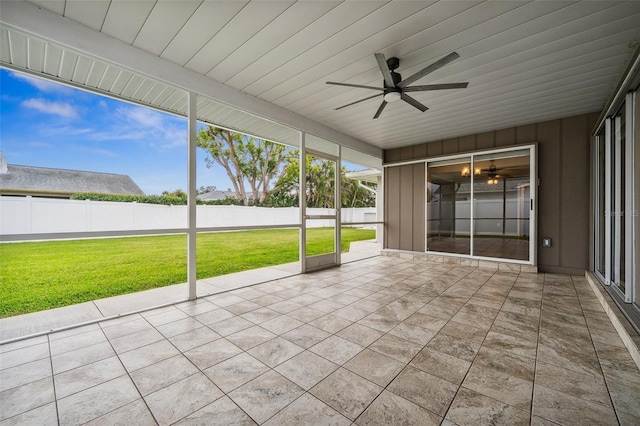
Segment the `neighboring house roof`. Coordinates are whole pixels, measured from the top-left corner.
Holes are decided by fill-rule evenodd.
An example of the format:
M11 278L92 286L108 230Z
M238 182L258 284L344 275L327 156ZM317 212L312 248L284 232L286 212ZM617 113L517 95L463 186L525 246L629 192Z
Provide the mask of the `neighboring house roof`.
M88 192L112 194L145 195L138 185L127 175L50 168L16 165L8 164L6 173L0 173L0 193L7 194L63 196L68 196L80 192Z
M382 174L382 170L372 169L365 169L365 170L346 172L345 176L350 179L358 180L373 183L378 183L378 179Z
M204 201L209 200L220 200L224 199L228 197L232 197L235 198L237 194L233 191L227 191L215 190L202 194L198 195L197 198Z

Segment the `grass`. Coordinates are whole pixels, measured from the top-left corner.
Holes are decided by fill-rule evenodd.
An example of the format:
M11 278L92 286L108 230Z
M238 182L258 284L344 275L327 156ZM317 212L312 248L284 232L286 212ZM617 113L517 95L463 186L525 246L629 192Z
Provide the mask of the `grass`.
M187 278L187 265L186 235L159 236L17 243L0 244L0 318L38 311L185 282ZM201 279L235 272L298 261L298 229L267 230L197 234L197 278ZM333 228L308 229L307 251L310 255L333 251ZM341 246L343 252L348 251L350 242L375 238L375 231L343 227Z

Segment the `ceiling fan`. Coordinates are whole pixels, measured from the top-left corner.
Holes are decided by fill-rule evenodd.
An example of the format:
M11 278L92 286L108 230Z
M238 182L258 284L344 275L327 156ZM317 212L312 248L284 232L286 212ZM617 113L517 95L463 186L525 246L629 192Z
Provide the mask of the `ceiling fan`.
M411 92L466 88L469 82L461 83L454 83L410 86L408 85L460 57L456 52L452 53L424 68L411 76L403 80L401 75L395 72L399 65L400 61L398 58L394 57L388 59L381 53L376 53L375 57L384 78L384 87L378 87L345 83L333 82L328 81L326 84L341 86L360 88L382 91L382 93L367 97L351 103L335 108L335 111L382 95L383 100L373 118L374 119L378 118L388 103L402 100L423 112L427 110L427 107L406 93Z

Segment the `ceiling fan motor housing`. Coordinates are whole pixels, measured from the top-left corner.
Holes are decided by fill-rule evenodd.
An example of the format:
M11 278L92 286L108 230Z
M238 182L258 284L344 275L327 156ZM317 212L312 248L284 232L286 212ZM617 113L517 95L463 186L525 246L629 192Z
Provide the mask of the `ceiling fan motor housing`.
M399 66L400 61L399 58L395 57L392 57L387 59L387 64L390 71L392 71L398 68Z

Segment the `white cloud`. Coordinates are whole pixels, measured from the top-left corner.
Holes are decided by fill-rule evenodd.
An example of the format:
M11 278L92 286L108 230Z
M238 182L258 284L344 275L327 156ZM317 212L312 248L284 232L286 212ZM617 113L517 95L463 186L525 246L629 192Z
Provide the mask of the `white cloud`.
M144 108L136 107L129 107L127 108L119 108L118 112L122 115L126 116L132 121L140 125L154 127L161 127L163 123L163 114L159 112L152 110Z
M78 117L78 112L73 106L67 103L50 101L44 99L32 98L24 101L20 104L24 107L37 110L44 113L58 115L65 118L74 118Z
M39 90L46 93L56 93L69 94L73 93L73 89L69 87L62 84L18 73L12 73L13 77L17 79L22 80L28 83Z

